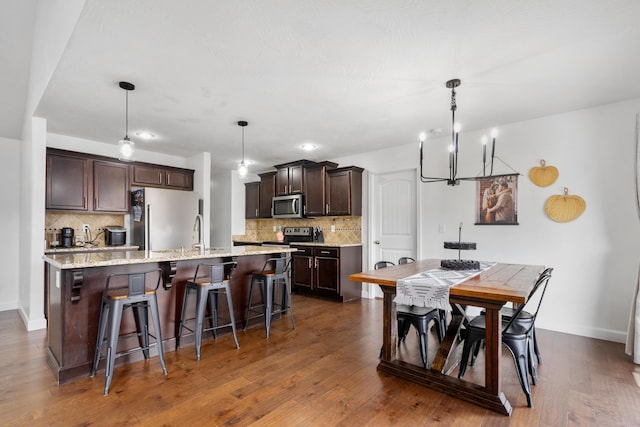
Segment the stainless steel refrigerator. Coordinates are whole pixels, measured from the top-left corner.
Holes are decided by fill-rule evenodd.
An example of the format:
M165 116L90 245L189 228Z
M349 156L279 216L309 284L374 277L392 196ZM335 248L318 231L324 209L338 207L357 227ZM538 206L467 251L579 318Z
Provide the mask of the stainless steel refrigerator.
M130 228L131 235L130 244L139 246L139 250L159 250L189 248L198 241L198 229L194 229L196 218L199 212L199 194L195 192L150 188L137 189L132 192L130 223Z

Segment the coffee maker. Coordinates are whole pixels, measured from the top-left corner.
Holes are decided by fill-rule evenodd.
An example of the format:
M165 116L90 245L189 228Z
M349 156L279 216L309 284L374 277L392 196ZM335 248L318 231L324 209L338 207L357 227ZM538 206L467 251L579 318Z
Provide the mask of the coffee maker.
M74 243L74 229L70 227L63 227L61 230L61 247L68 248L69 248L73 247Z

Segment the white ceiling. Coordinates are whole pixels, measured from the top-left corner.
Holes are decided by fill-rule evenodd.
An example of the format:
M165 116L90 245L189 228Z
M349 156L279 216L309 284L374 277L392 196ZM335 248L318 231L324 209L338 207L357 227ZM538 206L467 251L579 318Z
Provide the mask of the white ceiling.
M444 86L446 80L460 77L457 117L467 131L623 100L640 96L640 0L627 0L305 0L172 1L168 0L89 0L36 113L47 120L49 131L114 144L124 135L125 94L117 85L122 79L137 85L129 97L129 134L140 149L185 156L209 150L216 166L232 169L241 158L239 119L250 122L245 131L246 158L257 162L253 170L264 170L275 164L302 158L321 160L415 142L419 131L437 128L450 129L449 92ZM157 140L148 143L134 136L141 129L158 134ZM310 140L321 148L311 154L300 151L297 146Z

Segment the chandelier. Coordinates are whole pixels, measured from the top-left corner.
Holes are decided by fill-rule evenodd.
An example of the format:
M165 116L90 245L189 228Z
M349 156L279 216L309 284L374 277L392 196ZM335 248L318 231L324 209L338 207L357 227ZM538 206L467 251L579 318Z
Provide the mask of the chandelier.
M423 161L424 153L423 148L426 138L426 133L421 133L419 137L420 143L420 176L421 182L427 183L434 182L445 182L449 185L453 186L457 185L463 180L473 181L481 178L492 177L495 154L495 143L498 131L494 128L491 132L492 141L490 163L489 167L490 169L489 175L486 175L487 163L487 148L488 138L484 135L481 140L483 147L483 154L482 161L483 163L482 176L466 177L458 177L458 162L459 148L458 137L461 129L461 125L455 121L455 114L457 109L456 98L456 88L461 85L461 79L453 79L446 82L446 87L451 89L451 99L450 108L452 115L452 121L451 142L448 148L449 154L449 177L436 177L424 176L423 169Z

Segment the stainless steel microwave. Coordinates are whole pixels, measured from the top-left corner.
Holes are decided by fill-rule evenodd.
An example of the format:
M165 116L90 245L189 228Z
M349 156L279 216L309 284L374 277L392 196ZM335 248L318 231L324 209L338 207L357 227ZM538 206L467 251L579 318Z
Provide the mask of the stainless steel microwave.
M303 195L299 194L297 195L277 196L272 198L272 218L303 218Z

